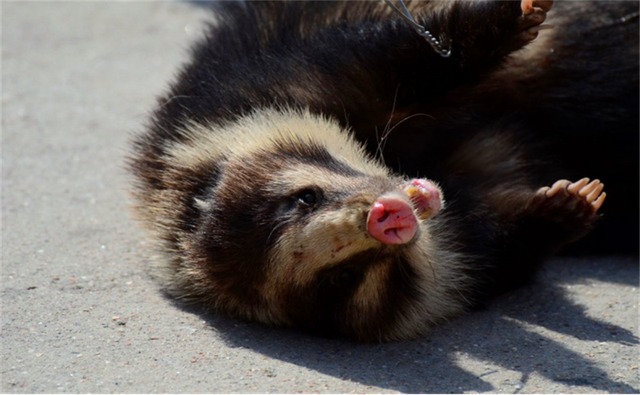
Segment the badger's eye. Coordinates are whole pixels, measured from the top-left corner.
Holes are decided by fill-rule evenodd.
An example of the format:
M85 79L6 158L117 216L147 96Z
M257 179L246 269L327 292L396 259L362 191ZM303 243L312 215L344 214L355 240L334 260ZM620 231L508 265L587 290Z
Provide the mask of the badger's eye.
M297 195L298 199L298 203L306 207L313 207L319 203L319 197L318 192L312 189L305 189Z
M348 269L344 269L338 273L335 279L336 281L336 285L341 286L347 286L351 284L354 280L355 276L352 270Z

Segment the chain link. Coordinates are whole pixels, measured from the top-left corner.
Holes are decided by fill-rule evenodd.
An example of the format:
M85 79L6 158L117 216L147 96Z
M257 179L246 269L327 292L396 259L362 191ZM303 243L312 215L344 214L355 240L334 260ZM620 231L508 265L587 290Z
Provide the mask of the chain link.
M402 9L400 9L393 4L392 0L384 0L387 5L388 5L402 17L406 21L413 26L414 30L420 35L426 39L431 46L438 54L444 58L450 57L451 53L451 49L445 49L437 39L423 26L416 22L412 15L405 5L403 0L398 0L399 4Z

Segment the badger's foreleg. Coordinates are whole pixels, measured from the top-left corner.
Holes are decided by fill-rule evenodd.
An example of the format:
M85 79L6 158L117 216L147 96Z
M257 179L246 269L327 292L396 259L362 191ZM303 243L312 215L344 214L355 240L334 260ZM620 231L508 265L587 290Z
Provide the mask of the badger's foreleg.
M520 285L529 280L541 263L564 245L585 236L593 227L599 218L598 211L604 202L606 195L603 184L598 180L590 182L587 177L575 182L560 180L549 187L544 187L536 190L527 186L517 185L500 188L499 193L483 195L483 214L479 215L484 224L483 228L491 231L478 237L483 240L482 253L490 267L489 274L491 286L487 286L487 293L498 293Z

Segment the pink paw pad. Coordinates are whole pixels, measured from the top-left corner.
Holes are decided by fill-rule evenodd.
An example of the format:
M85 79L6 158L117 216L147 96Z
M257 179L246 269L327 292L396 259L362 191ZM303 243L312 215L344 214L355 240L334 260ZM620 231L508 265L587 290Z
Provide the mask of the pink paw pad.
M426 220L434 217L441 209L443 205L442 198L442 194L439 188L433 183L424 179L414 179L409 182L403 187L403 191L408 195L415 207L418 217L422 220Z

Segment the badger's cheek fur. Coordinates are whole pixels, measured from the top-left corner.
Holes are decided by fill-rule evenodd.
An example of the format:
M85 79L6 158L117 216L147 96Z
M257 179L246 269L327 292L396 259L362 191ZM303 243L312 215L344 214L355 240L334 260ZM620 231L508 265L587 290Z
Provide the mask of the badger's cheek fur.
M264 289L265 293L273 295L270 299L275 300L279 298L273 294L280 294L279 289L284 288L299 288L312 287L320 272L333 267L359 253L375 248L379 244L368 235L365 228L366 207L362 205L317 213L307 221L294 222L280 235L271 252L268 265L271 275Z
M364 224L365 210L356 208L323 213L300 229L292 228L282 239L277 248L280 250L281 261L287 269L291 266L314 270L330 267L360 252L376 247L378 243L368 236ZM296 282L305 283L305 277L301 272L301 276L296 276Z
M345 335L357 341L374 342L411 338L418 335L430 326L461 311L461 304L457 295L451 294L451 286L463 286L463 279L454 275L438 261L444 259L437 251L430 236L428 223L421 223L419 234L412 243L400 246L384 245L368 235L365 225L369 205L363 204L343 207L339 210L319 213L307 222L293 225L280 235L271 252L267 269L270 274L262 288L262 293L274 314L284 314L291 325L305 328L327 335ZM332 276L344 269L353 271L354 285L343 287L332 284Z

